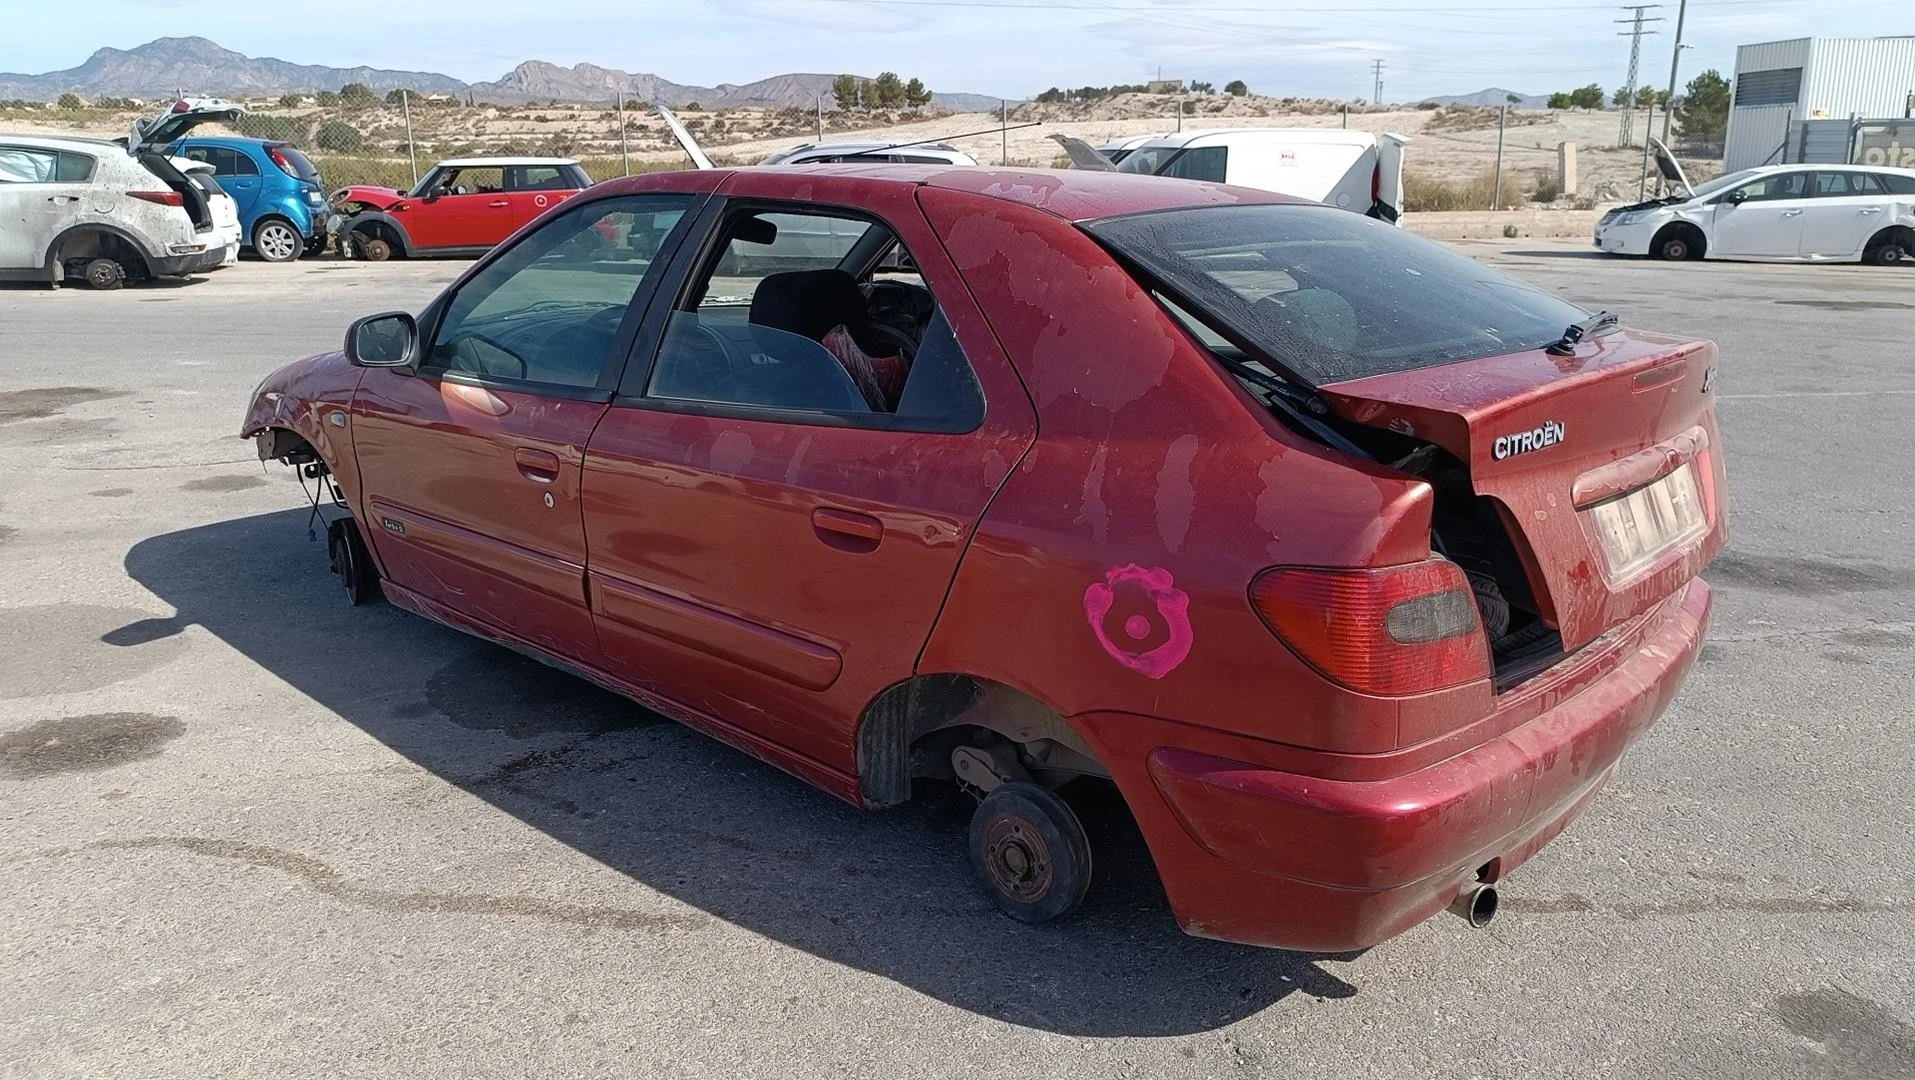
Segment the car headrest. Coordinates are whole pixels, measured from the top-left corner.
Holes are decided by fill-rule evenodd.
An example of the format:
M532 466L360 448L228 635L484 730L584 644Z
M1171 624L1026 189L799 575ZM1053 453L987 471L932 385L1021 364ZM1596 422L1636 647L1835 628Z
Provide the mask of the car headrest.
M865 299L854 278L846 271L830 269L776 273L763 279L753 295L748 322L819 341L836 326L845 325L857 334L867 320Z

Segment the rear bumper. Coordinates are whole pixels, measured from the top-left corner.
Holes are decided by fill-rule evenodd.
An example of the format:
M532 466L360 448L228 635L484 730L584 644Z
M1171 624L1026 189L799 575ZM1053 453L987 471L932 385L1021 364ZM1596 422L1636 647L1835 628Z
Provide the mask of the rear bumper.
M227 248L216 235L202 237L209 245L206 251L175 256L148 256L148 270L156 277L184 276L203 272L221 266Z
M1405 931L1444 908L1467 882L1499 879L1554 837L1591 801L1626 749L1668 706L1695 660L1712 600L1699 578L1666 600L1614 647L1620 660L1580 692L1545 709L1529 721L1450 759L1381 781L1335 781L1254 765L1201 750L1189 727L1140 717L1099 714L1078 718L1103 751L1150 844L1173 908L1187 933L1289 949L1336 952L1366 947Z

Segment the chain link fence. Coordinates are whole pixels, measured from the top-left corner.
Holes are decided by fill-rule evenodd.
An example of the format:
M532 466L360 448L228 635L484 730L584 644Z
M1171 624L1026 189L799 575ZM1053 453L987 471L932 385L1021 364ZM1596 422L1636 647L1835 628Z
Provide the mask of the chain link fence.
M518 155L577 158L595 182L633 173L688 167L686 156L653 109L639 102L609 102L602 106L551 103L543 106L477 106L415 98L409 104L362 108L289 108L249 111L230 125L238 135L293 143L315 161L328 191L359 184L408 190L439 161L461 157ZM760 140L812 136L838 117L803 109L743 109L706 113L694 105L676 110L688 129L720 164L756 162L761 152L741 152L734 161L723 147Z

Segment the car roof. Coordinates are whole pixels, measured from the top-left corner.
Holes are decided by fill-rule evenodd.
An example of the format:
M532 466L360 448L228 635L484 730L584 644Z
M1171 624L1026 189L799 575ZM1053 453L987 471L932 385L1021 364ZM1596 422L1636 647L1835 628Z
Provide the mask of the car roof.
M920 150L954 152L955 148L943 142L925 143L916 143L904 145L893 142L874 140L869 141L850 140L800 144L786 152L834 152L855 150L859 151L879 149Z
M234 146L242 145L252 147L277 146L297 146L285 140L259 138L231 135L187 135L175 140L175 144L195 143Z
M683 189L704 192L722 186L732 173L750 173L757 177L774 177L789 184L792 199L817 197L806 189L820 177L839 177L875 183L937 188L979 195L1029 207L1072 221L1087 221L1126 214L1204 206L1260 203L1318 205L1309 201L1266 191L1193 180L1103 171L1030 169L914 164L845 163L807 166L801 170L782 165L650 174L611 181L598 187L605 193Z
M1144 144L1153 147L1185 147L1197 142L1213 140L1233 141L1266 139L1294 143L1319 143L1335 145L1373 145L1376 141L1376 135L1367 131L1336 128L1297 128L1254 127L1191 130L1159 136Z
M498 157L476 157L449 159L438 162L436 167L532 166L541 165L577 165L579 160L572 158L523 156L500 156Z
M110 148L124 152L124 147L109 140L79 136L56 136L25 134L11 134L0 131L0 139L13 145L44 149L67 150L96 153L105 148Z

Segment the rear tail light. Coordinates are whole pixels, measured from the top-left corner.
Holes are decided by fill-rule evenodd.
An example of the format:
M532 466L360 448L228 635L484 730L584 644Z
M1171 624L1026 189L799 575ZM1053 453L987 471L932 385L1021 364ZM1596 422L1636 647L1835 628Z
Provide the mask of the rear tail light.
M1263 572L1251 583L1251 603L1275 635L1314 668L1337 683L1363 693L1397 696L1432 691L1489 678L1491 659L1472 588L1461 569L1446 560L1432 558L1423 562L1375 569L1341 570L1281 567Z
M179 207L183 207L185 203L183 195L177 191L171 189L160 191L130 191L126 193L128 197L160 205Z
M1380 162L1373 166L1371 191L1372 207L1381 202L1382 174Z
M276 147L269 147L267 151L268 156L276 166L289 176L297 176L297 170L289 159Z

